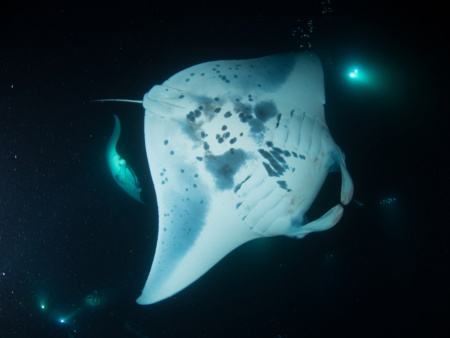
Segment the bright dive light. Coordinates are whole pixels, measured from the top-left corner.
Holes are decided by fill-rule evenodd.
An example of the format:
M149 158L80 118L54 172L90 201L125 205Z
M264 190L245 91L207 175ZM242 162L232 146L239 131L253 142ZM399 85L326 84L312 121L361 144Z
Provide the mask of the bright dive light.
M47 304L46 300L44 298L40 298L38 302L38 306L41 311L46 311L48 307Z
M349 73L349 77L353 79L359 78L358 77L359 70L356 68L354 69Z
M65 324L66 323L66 319L65 318L61 318L57 321L61 324Z

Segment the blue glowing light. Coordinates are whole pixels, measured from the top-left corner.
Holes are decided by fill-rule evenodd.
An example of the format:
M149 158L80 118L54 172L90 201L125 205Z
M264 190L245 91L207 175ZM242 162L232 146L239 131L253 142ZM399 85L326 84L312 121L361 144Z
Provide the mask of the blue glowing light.
M358 78L359 74L359 70L360 69L356 68L354 69L349 73L349 77L353 79L354 79Z
M37 305L40 311L44 312L45 311L49 308L48 307L46 299L43 297L39 297L39 299L37 301Z
M355 85L359 85L372 86L375 84L374 79L373 73L374 72L370 71L370 67L364 66L358 66L354 65L351 67L347 68L346 72L344 73L345 75L346 80L350 82Z
M61 318L57 321L61 324L65 324L66 323L66 319L65 318Z

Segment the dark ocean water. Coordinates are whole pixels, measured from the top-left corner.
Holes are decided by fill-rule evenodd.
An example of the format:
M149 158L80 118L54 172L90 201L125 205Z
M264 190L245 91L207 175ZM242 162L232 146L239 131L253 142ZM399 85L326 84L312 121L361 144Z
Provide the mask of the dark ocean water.
M378 337L399 336L444 337L449 335L449 220L447 187L449 179L448 152L444 142L448 133L446 42L439 8L422 8L409 4L400 9L378 2L316 2L293 8L253 7L248 11L227 15L205 3L192 15L168 15L154 8L112 9L31 8L2 11L0 30L0 338L15 337L322 337ZM331 133L346 155L347 164L354 180L356 202L347 207L342 220L332 229L297 240L281 237L258 240L235 250L198 281L175 296L149 307L135 304L147 276L155 247L157 232L157 208L146 159L143 129L143 109L139 105L89 102L99 98L141 99L148 90L182 69L208 60L241 59L303 49L302 45L318 54L324 66L327 103L326 116ZM133 166L144 188L145 206L133 201L115 186L105 162L104 151L113 126L112 114L118 114L124 126L119 148ZM369 88L350 82L346 70L356 63L376 75L377 85ZM332 176L320 198L326 203L338 177ZM99 301L86 305L88 295Z

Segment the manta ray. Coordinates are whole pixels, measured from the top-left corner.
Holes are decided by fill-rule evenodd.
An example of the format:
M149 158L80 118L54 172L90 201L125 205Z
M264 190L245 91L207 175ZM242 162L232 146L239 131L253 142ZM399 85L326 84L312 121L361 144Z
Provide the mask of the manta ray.
M121 188L131 197L142 203L141 194L142 189L136 174L132 168L122 156L118 153L116 148L121 132L121 126L119 118L114 114L114 123L115 121L113 132L107 145L106 152L106 160L110 171L114 180L118 185Z
M159 302L181 291L203 275L226 255L246 242L262 237L285 236L299 239L310 233L329 229L339 221L343 214L343 206L350 202L353 192L353 182L346 167L344 154L334 141L327 126L324 113L325 99L323 73L320 59L312 53L286 53L251 59L211 61L192 66L177 73L161 84L153 86L141 101L145 109L144 129L147 158L157 199L159 223L156 249L149 275L137 303L143 305ZM340 201L318 219L307 222L304 215L311 206L329 172L336 168L341 171L341 186Z

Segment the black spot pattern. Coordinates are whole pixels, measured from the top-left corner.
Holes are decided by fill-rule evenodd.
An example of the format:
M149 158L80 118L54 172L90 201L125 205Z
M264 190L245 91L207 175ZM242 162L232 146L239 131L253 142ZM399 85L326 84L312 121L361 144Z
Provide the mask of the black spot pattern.
M265 159L269 161L270 165L270 170L268 170L268 164L264 162L263 163L264 166L270 177L271 176L282 176L285 171L285 170L284 166L279 163L277 159L272 156L272 154L263 149L259 149L258 151Z
M195 113L192 111L190 111L186 116L187 120L191 122L195 122Z
M249 121L250 129L250 130L254 135L258 135L261 137L265 130L264 123L257 119L253 119Z
M223 190L227 189L231 189L234 185L234 176L241 166L246 162L247 156L245 152L241 149L237 149L232 151L230 150L222 155L214 156L216 155L209 155L205 156L205 165L207 170L213 175L217 188Z
M249 178L250 180L251 175L248 175L243 181L236 185L234 189L234 193L236 193L238 190L239 192L239 190L246 181L248 181Z
M277 181L277 183L280 187L281 188L289 192L292 190L288 188L286 181Z
M265 122L270 119L276 116L278 111L273 101L262 101L255 105L255 109L254 109L256 117L262 121L263 122Z
M270 152L275 159L276 157L276 160L284 164L286 164L286 162L283 156L283 150L279 149L281 148L273 147L271 151Z
M277 110L275 104L271 101L264 101L256 104L254 109L251 104L245 104L240 102L238 98L236 98L236 102L234 105L234 109L242 123L248 123L250 127L250 130L254 137L258 137L260 139L265 131L265 122L270 119L277 115ZM248 94L249 101L253 101L253 98L251 94Z
M253 117L251 111L242 111L244 112L240 112L238 116L239 118L242 123L246 123L250 121Z
M282 114L278 114L277 117L276 127L274 128L278 128L280 123L281 115Z

